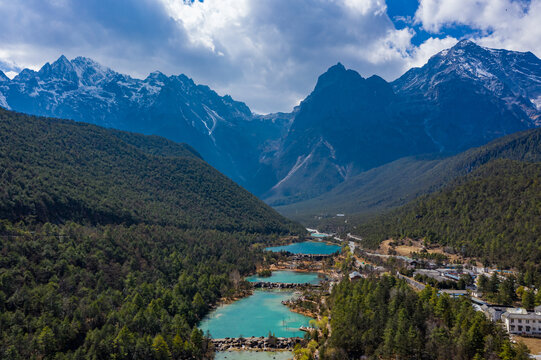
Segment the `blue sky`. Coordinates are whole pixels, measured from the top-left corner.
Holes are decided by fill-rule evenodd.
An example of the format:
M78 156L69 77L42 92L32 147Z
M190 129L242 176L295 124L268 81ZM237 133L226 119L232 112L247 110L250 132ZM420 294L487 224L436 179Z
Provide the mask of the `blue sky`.
M413 66L421 66L436 52L454 45L459 39L469 38L484 46L531 52L541 57L541 0L272 0L207 0L203 1L163 0L0 0L0 43L0 69L13 76L24 67L36 69L64 54L71 59L77 56L89 57L117 71L141 78L158 69L168 75L183 73L223 94L231 94L236 100L245 101L255 112L289 111L311 91L319 75L338 61L366 77L376 73L390 82Z

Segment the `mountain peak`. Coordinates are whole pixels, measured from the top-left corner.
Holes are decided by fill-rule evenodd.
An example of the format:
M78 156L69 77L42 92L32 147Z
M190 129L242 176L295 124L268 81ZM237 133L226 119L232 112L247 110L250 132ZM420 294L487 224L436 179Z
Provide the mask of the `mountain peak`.
M338 62L338 63L330 67L327 71L328 72L335 72L333 71L341 72L345 72L346 70L345 66L340 62Z
M156 81L163 82L167 80L168 78L165 74L160 71L157 70L152 72L147 76L146 80Z
M345 67L342 63L338 62L338 63L334 65L327 69L327 71L323 74L320 76L327 76L338 77L342 76L347 73L348 70Z
M475 47L480 47L475 42L469 39L462 39L453 46L453 48L458 48Z
M355 71L350 69L349 70L344 67L344 65L339 62L337 64L330 67L326 72L319 76L316 86L314 90L315 91L333 84L339 83L345 81L349 81L353 80L355 81L364 79Z
M69 61L66 56L62 54L55 62L56 63L69 63Z
M61 71L68 71L73 70L73 68L71 62L63 55L61 55L55 62L51 64L52 69L58 70Z
M165 76L165 74L164 74L160 71L158 70L156 70L152 72L147 76L151 78L156 78Z
M56 61L51 64L47 63L41 68L39 72L39 76L43 79L56 79L67 80L72 82L76 82L78 78L76 72L72 63L62 54Z
M18 74L17 75L13 80L22 81L28 81L31 79L35 78L36 74L37 73L33 70L25 68Z
M79 66L96 67L103 67L102 65L90 58L81 56L79 56L77 57L70 62L73 64L75 64Z
M116 72L105 66L104 66L90 58L84 57L79 56L72 60L71 63L81 82L86 85L94 85L102 81L110 78L117 74Z

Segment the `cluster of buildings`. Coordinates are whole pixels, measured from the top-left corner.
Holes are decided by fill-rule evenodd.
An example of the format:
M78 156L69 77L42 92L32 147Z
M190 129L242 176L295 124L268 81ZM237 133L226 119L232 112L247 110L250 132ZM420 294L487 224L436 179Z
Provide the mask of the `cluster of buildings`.
M472 300L477 311L483 311L488 318L496 322L500 321L505 330L510 334L534 337L541 337L541 306L537 306L533 311L522 308L508 307L488 304L480 299L481 295L474 282L462 290L443 289L438 292L445 293L452 297L469 296ZM503 280L506 275L512 274L512 271L489 269L478 267L463 268L462 266L450 265L447 267L438 267L434 262L418 260L403 256L364 253L366 255L384 258L394 257L404 262L408 269L414 270L413 277L405 276L397 272L397 276L403 279L416 289L421 290L426 286L423 282L415 280L415 275L420 275L432 278L439 282L450 281L459 282L464 275L468 275L474 280L483 274L489 278L494 273ZM348 274L349 280L353 281L366 275L362 273L363 265L356 262L356 266L359 271L353 271ZM378 270L387 271L380 266Z
M533 311L529 311L523 308L519 308L496 306L485 305L479 306L479 310L483 311L488 318L494 321L500 321L509 334L538 337L541 337L541 306L535 307Z
M462 275L469 275L473 278L475 278L477 274L474 271L465 269L461 271L458 271L452 268L439 268L435 269L419 269L414 272L414 276L418 274L430 277L440 282L449 280L454 281L459 281Z
M478 299L481 295L474 284L466 290L440 290L440 293L446 293L452 297L465 296L471 296L474 302L477 310L483 311L487 317L493 321L501 321L503 326L509 334L536 337L541 337L541 306L537 306L533 311L522 308L509 307L494 305L489 305ZM475 279L478 275L483 273L489 275L485 269L475 268L471 270L465 269L461 271L445 268L437 269L420 269L415 271L415 274L421 274L433 278L438 281L442 281L449 280L458 281L461 275L466 274L471 276ZM502 276L502 272L495 271L498 275Z

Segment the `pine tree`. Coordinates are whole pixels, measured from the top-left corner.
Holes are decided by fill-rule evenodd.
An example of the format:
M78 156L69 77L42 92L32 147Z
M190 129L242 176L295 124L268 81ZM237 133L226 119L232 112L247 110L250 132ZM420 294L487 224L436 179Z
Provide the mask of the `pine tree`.
M152 348L156 359L159 360L166 360L171 358L171 354L168 346L165 340L161 334L157 334L152 343Z

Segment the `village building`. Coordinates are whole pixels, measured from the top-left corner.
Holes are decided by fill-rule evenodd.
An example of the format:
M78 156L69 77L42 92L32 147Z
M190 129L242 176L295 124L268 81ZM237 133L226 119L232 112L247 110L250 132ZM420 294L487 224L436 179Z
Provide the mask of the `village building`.
M541 337L541 306L537 306L532 312L522 308L517 308L509 309L502 314L501 315L501 319L507 331L511 334L525 335L532 336Z
M443 293L450 295L449 296L454 298L462 296L466 296L469 294L468 291L469 290L457 290L443 289L438 292Z
M509 310L515 309L511 307L499 306L490 306L486 304L484 304L480 306L480 310L487 316L487 318L495 322L500 321L501 319L502 314L503 314Z

